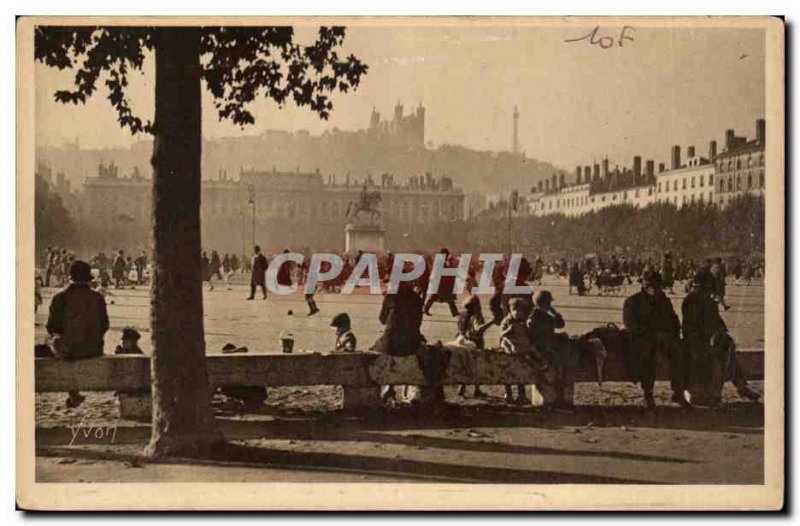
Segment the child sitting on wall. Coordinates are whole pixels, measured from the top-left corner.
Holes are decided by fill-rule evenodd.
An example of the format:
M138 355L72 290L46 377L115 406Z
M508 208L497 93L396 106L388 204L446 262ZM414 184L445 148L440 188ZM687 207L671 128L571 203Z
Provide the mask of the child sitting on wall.
M123 329L123 331L120 344L116 346L114 353L115 355L124 354L145 354L138 345L141 335L135 328L128 327Z
M330 326L334 328L336 333L335 352L355 352L357 345L357 339L351 328L351 322L348 313L339 313L332 319Z

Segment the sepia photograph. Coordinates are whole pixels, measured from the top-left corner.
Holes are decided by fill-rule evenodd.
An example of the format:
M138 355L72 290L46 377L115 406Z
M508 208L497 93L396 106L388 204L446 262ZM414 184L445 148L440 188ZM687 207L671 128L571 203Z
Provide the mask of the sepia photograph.
M652 510L777 510L784 506L784 20L776 17L556 17L162 18L21 17L17 19L17 503L30 510Z

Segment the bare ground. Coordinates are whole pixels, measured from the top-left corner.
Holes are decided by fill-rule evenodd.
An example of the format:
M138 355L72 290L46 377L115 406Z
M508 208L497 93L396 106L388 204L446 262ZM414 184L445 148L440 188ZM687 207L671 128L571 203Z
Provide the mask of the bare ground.
M486 400L462 399L448 388L449 406L438 415L423 415L413 408L401 407L363 415L348 415L336 409L341 395L336 388L278 388L270 390L269 403L258 413L242 413L235 403L219 395L215 399L219 427L229 444L206 462L151 463L140 454L149 437L149 425L116 419L113 395L93 393L81 410L62 410L63 395L37 395L37 479L41 481L87 481L106 482L176 480L195 481L328 481L333 477L340 481L427 480L461 482L558 483L763 484L763 407L735 401L735 391L726 388L727 408L718 410L696 408L687 412L669 404L668 384L658 385L657 400L661 406L654 413L643 412L638 389L625 383L607 384L602 392L594 385L580 385L577 392L578 410L571 412L512 407L501 402L501 386L488 388L493 396ZM46 417L46 406L55 412ZM259 474L253 468L267 470Z

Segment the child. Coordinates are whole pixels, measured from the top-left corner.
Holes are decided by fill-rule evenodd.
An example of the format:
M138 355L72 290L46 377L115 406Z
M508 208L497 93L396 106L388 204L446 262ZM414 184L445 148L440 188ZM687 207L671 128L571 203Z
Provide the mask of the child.
M458 325L458 334L455 343L462 347L480 350L485 349L484 335L485 331L491 326L495 324L495 319L485 322L482 313L480 300L478 296L473 295L463 304L464 312L459 316ZM481 391L480 386L475 384L474 398L481 398L486 395ZM466 396L466 384L461 384L459 391L459 396Z
M128 280L130 284L132 289L135 289L136 284L138 284L140 277L136 266L131 266L130 270L128 273Z
M551 406L571 409L573 404L573 380L571 370L577 365L577 359L567 335L563 333L556 333L556 329L562 329L566 326L563 317L552 305L554 299L552 293L547 290L542 290L537 295L534 302L535 306L529 319L529 328L533 345L535 349L543 354L552 366L548 374L543 375L537 383L540 393L544 396L546 406Z
M533 347L530 337L527 321L531 306L523 298L515 297L509 301L509 313L500 324L501 335L500 344L502 349L509 354L517 354L529 356L533 359L536 368L544 371L547 367L547 363L544 359ZM526 405L530 403L525 393L525 384L518 384L518 395L515 404ZM506 385L506 402L513 402L512 385Z
M121 340L121 344L116 346L114 353L115 355L124 354L144 354L138 345L141 335L138 331L130 327L128 327L123 329Z
M357 345L357 339L351 328L351 322L348 313L338 313L333 319L330 325L331 327L335 328L336 335L335 352L355 352Z

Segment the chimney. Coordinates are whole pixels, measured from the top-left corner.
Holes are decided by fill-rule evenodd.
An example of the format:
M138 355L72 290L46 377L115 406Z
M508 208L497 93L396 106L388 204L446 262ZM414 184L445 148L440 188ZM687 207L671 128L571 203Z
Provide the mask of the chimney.
M607 179L609 175L609 169L608 171L609 164L608 159L609 158L605 157L602 162L602 170L601 174L603 179Z
M633 159L633 176L635 181L638 181L641 177L642 160L641 156L636 155Z
M757 143L761 146L765 145L765 131L766 124L764 119L758 119L756 122L756 137Z
M665 164L663 163L659 163L658 169L659 167L659 173L661 173L665 171Z
M557 189L557 178L556 174L553 174L552 177L552 181L551 186L554 191Z
M652 160L647 160L646 163L645 174L646 172L647 182L652 181L652 179L654 175L654 161Z
M715 159L717 152L717 144L715 140L711 140L709 144L709 160L713 161Z
M680 168L681 157L680 146L675 144L672 148L671 163L671 169L675 170L676 169Z
M734 129L727 129L725 133L725 146L726 150L728 150L732 148L735 136L735 132Z
M565 176L562 172L559 176L559 188L563 188L566 186L565 183Z
M591 181L591 167L587 164L584 168L584 183L590 183Z
M581 184L581 166L577 166L576 171L576 184Z
M597 181L598 180L600 179L600 165L596 162L593 167L593 180Z
M692 144L692 146L689 146L687 150L687 159L690 159L695 157L695 148Z

